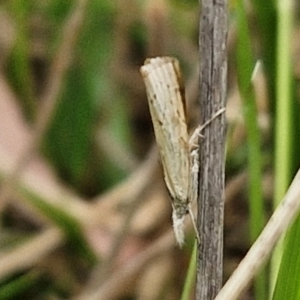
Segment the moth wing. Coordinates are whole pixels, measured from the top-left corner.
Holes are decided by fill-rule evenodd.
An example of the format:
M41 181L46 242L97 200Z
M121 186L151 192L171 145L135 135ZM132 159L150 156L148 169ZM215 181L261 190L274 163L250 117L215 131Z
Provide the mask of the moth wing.
M188 202L189 192L190 173L189 150L189 142L185 112L185 102L178 61L169 57L160 57L146 60L145 65L140 69L145 82L151 116L152 117L155 134L159 150L164 172L165 181L168 189L173 199L177 199L184 202Z

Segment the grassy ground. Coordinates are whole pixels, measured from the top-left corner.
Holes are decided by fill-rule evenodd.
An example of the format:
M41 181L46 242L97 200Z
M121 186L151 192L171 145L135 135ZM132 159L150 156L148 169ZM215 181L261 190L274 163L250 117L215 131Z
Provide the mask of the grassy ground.
M138 70L147 56L170 55L179 59L184 74L188 105L189 124L191 129L198 123L198 1L133 1L84 0L70 1L22 1L5 1L0 4L0 52L0 174L1 178L0 299L179 299L193 246L193 234L191 226L187 225L188 239L182 251L175 244L171 226L171 206L163 182L158 155L155 150L152 128L144 86ZM254 0L246 5L239 1L229 1L228 73L226 195L224 257L224 281L228 278L259 234L276 206L283 197L299 165L299 100L300 56L299 4L280 0L278 7L275 2ZM275 290L274 299L299 299L299 220L297 219L271 261L256 279L241 299L267 299L270 291Z

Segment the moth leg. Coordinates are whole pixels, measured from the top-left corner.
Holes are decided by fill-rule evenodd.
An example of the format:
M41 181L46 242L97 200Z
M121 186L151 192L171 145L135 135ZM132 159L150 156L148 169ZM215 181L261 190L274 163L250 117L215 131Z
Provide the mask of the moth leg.
M200 238L196 222L195 216L194 216L191 203L190 202L188 210L193 226L195 231L196 237L198 241L199 244L200 242Z
M206 126L207 126L215 119L220 115L225 112L226 109L225 108L221 108L220 110L215 113L212 117L203 124L198 126L192 135L190 139L191 140L192 138L195 139L195 135L198 134L198 136L202 137L201 132Z
M227 109L223 108L216 112L213 117L208 120L203 124L198 126L194 131L189 140L189 143L190 149L194 148L198 148L198 138L203 136L201 133L202 130L207 126L215 119L220 115L225 112L225 110Z
M199 137L203 137L203 135L201 135L201 131L203 130L203 126L201 125L199 125L194 131L190 137L189 140L189 144L190 152L192 152L192 149L197 149L199 148L199 144L198 143Z
M190 167L191 165L190 173L190 177L189 196L188 211L190 215L191 219L196 235L198 242L200 242L198 229L197 228L196 219L194 216L192 208L192 204L197 201L198 191L198 184L199 162L199 149L198 142L195 147L195 140L191 140L190 139L191 142L190 146L192 150L193 146L194 148L190 153ZM198 139L198 134L194 136Z
M199 233L197 227L196 220L193 214L192 207L192 203L197 200L198 194L198 186L199 164L199 137L202 137L201 132L204 128L208 125L217 117L221 114L225 112L225 108L221 108L218 112L214 114L214 116L203 124L197 127L191 136L189 140L190 158L190 176L189 197L188 212L189 212L194 229L199 243L200 242Z

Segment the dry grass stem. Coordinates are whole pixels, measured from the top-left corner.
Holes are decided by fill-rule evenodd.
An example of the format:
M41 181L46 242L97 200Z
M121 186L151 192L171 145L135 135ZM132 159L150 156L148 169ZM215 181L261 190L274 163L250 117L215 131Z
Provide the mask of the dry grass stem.
M129 151L110 134L108 130L101 128L98 133L97 135L97 139L99 147L111 161L112 161L119 166L118 167L126 171L130 171L134 170L137 166L138 165L138 161L136 157Z
M141 168L142 172L143 173L139 172L140 176L134 177L140 179L139 183L133 185L135 188L129 198L127 198L130 202L126 209L126 213L120 225L119 226L119 230L115 237L108 256L105 261L105 262L96 267L95 268L91 277L90 281L87 285L87 289L93 289L99 285L111 272L114 266L114 261L118 255L121 249L121 247L128 232L135 215L144 199L143 195L149 187L149 183L153 178L154 173L158 165L154 162L156 157L157 157L156 150L153 149L150 153L144 164L144 168ZM107 214L107 209L103 211ZM125 196L121 194L119 195Z
M4 253L0 253L0 279L7 277L15 272L23 270L27 268L31 267L50 253L59 246L62 242L64 238L63 234L60 229L54 228L50 228L45 230L41 233L34 237L20 246L13 249L8 250Z
M95 213L95 217L99 222L103 216L99 217L99 214L104 214L113 209L120 200L127 204L131 202L131 199L135 199L136 195L140 194L141 190L144 190L146 185L153 179L153 176L158 167L158 156L157 151L154 146L149 152L146 159L141 163L137 170L136 170L126 179L118 185L111 190L106 193L101 195L94 199L95 205L94 209Z
M289 226L293 221L299 212L300 208L300 170L299 170L285 196L258 238L233 274L226 283L218 295L215 300L236 300L246 288L270 255L276 243L284 232L285 233Z
M91 290L87 291L83 294L73 300L82 300L87 299L91 300L106 299L116 299L124 290L124 289L135 276L137 276L140 271L153 259L171 250L175 243L174 237L173 230L169 230L168 232L161 237L155 242L145 250L137 255L122 268L118 269L116 273L115 271L97 290Z

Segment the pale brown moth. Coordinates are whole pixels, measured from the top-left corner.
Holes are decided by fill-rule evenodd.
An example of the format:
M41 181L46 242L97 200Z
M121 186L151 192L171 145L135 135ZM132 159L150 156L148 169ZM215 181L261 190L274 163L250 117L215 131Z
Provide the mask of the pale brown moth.
M191 213L190 203L197 195L198 180L192 176L198 176L198 164L193 165L193 162L198 160L198 152L191 149L194 145L190 145L186 119L186 114L184 94L184 89L181 80L179 65L176 59L169 57L156 57L158 58L147 59L141 69L141 73L145 83L151 116L153 124L157 143L163 168L165 182L172 199L173 212L172 216L175 235L180 246L184 241L184 233L183 229L185 216L190 211ZM193 144L197 143L196 139Z
M198 193L198 173L199 169L198 158L198 140L201 131L212 119L196 129L189 139L186 116L186 112L184 90L178 61L170 57L159 57L155 58L147 59L141 68L141 72L146 88L148 101L155 134L164 173L164 179L172 200L173 214L172 212L173 226L176 239L181 247L184 242L184 219L189 212L198 238L197 230L191 207L191 203L196 200ZM221 109L213 118L225 110Z

